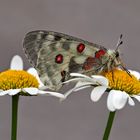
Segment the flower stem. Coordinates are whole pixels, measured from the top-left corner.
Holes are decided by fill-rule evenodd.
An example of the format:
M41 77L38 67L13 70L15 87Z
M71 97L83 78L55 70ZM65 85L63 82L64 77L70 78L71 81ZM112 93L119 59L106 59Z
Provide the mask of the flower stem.
M12 96L12 118L11 131L11 140L17 140L17 125L18 111L18 105L19 95L16 95Z
M116 112L114 111L115 112L111 112L110 111L109 116L106 127L103 138L103 140L108 140L109 136L112 126L115 115Z

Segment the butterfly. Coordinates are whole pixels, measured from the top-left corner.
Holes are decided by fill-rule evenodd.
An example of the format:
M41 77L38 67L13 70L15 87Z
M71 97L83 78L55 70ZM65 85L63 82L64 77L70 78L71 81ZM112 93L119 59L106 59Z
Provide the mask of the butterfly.
M50 89L55 91L59 90L62 86L64 81L66 81L70 79L70 73L81 73L89 76L95 74L99 74L105 71L109 71L121 65L122 67L122 63L119 55L118 48L122 43L121 39L123 35L121 35L117 45L117 49L115 50L106 49L106 48L100 45L96 44L71 36L61 33L51 31L37 30L38 31L33 31L26 34L24 39L23 46L24 51L29 61L32 65L37 71L41 80L45 86L46 86Z

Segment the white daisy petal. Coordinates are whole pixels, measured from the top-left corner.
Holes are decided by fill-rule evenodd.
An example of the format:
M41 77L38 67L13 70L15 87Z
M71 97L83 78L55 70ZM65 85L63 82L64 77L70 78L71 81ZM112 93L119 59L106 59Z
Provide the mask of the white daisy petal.
M88 78L90 79L84 78L73 78L71 79L64 82L63 81L64 85L66 83L78 81L79 83L79 81L82 82L90 82L92 84L98 84L94 81L93 80L93 79Z
M114 111L116 110L114 106L112 101L114 92L114 90L111 90L109 93L107 100L107 106L109 110L113 112Z
M129 97L128 100L128 102L130 106L134 106L135 104L135 103L131 97Z
M84 90L83 89L91 87L90 85L87 85L79 87L74 90L75 92L80 90Z
M64 82L63 83L65 84L70 82L81 81L84 79L82 78L73 78Z
M23 70L23 62L21 57L17 55L16 55L12 58L10 66L10 69L15 70Z
M66 97L62 94L57 92L46 91L46 94L48 94L52 96L59 97L57 98L62 98L62 99Z
M76 88L83 86L90 85L93 83L89 82L80 81L76 83L78 84L75 85Z
M32 87L28 88L23 88L22 91L25 92L29 93L31 95L37 95L39 90L37 88L33 88Z
M138 79L140 79L140 73L136 71L130 70L128 71Z
M47 91L42 90L38 90L38 95L48 95L47 92Z
M45 90L49 87L45 86L41 86L37 89L41 90Z
M131 97L133 97L139 101L140 103L140 96L138 95L134 95Z
M107 78L106 78L102 76L96 75L92 75L92 78L96 79L97 82L102 85L107 86L108 86L109 83Z
M64 94L65 98L66 98L73 92L75 91L73 90L77 89L75 87L69 90L65 93Z
M87 78L91 78L87 76L79 73L70 73L70 76L80 77Z
M39 83L39 87L44 87L44 85L41 81L38 74L36 69L34 68L30 68L26 71L36 77L36 79L37 79Z
M12 96L17 94L22 90L20 89L13 89L9 90L9 93L8 94Z
M112 101L115 108L118 109L122 109L125 105L128 99L128 94L127 94L124 92L117 90L116 90L113 95Z
M0 96L1 96L5 95L9 93L9 90L5 90L7 91L2 91L0 92Z
M96 87L92 90L91 95L91 99L93 102L97 102L101 97L103 95L107 88L106 86L99 86L97 87Z

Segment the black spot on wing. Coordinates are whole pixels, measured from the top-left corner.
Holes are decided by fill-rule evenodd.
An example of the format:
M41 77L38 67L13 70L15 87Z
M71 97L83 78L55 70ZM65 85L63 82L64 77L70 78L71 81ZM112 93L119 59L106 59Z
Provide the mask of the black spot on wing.
M82 71L83 64L77 64L74 60L74 58L72 58L70 59L69 68L69 73L77 72L77 73Z
M60 41L62 37L58 35L53 36L55 37L55 41Z
M48 34L49 33L44 33L41 35L41 39L44 40L47 38Z
M70 43L66 42L64 42L62 46L62 48L68 51L70 48Z

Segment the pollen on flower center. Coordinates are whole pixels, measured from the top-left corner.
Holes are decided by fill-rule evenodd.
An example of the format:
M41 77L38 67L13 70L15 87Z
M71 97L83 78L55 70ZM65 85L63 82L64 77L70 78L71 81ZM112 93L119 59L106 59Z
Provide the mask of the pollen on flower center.
M111 89L114 89L124 91L131 95L134 94L135 94L135 95L140 93L140 82L137 78L132 75L131 76L126 73L126 71L115 69L115 70L108 72L103 73L103 74L109 81L109 85Z
M27 88L32 87L36 87L36 89L39 85L39 84L36 78L32 75L25 71L21 70L8 70L6 71L5 71L1 73L0 74L0 89L4 90L15 89Z

